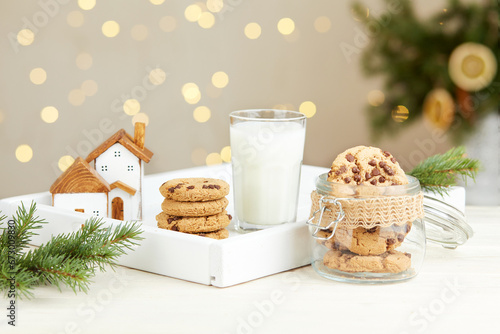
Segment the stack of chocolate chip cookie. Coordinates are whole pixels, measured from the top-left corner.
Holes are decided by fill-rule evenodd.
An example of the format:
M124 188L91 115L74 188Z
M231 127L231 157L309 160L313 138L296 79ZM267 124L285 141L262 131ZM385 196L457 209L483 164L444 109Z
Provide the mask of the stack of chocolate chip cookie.
M223 180L208 178L181 178L168 181L162 184L160 188L160 192L165 198L161 206L163 211L156 216L157 224L159 228L182 232L217 239L226 239L230 234L226 228L229 224L232 218L225 210L228 204L228 200L224 197L229 194L229 185Z

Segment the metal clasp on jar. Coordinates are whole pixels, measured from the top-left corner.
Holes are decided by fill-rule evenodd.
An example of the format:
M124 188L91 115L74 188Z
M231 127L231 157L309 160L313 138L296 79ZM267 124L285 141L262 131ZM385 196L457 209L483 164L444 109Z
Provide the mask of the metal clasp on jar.
M342 204L336 199L330 198L325 198L323 195L319 201L320 208L313 213L310 219L307 220L307 225L315 227L315 230L312 234L313 238L320 240L329 240L334 236L338 223L344 219L345 214L342 208ZM338 210L337 214L336 219L332 221L326 226L321 226L321 222L325 211L333 211L327 207L326 208L326 204L332 204L337 206ZM333 225L333 229L331 233L328 237L323 237L317 235L321 231L330 230ZM316 224L313 221L318 213L320 214L318 221Z

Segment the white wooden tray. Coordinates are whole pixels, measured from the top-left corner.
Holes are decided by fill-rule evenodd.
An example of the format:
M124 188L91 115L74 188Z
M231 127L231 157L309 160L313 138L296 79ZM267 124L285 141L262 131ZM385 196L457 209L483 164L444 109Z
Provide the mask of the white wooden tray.
M119 259L119 264L133 268L217 287L226 287L309 264L310 260L310 236L304 221L308 218L310 207L310 193L315 187L315 178L329 169L303 165L302 172L297 222L282 225L261 231L244 234L237 233L231 223L228 228L230 232L229 238L224 240L215 240L157 228L155 217L161 210L162 197L158 190L161 184L167 180L180 177L210 177L223 179L231 185L231 168L230 163L216 166L194 168L149 175L144 178L143 235L144 239L139 246ZM50 223L38 231L39 235L33 238L33 245L40 245L48 240L54 235L76 231L90 215L52 207L50 192L45 192L8 198L0 200L0 211L10 217L14 213L21 201L28 206L34 200L37 204L37 215ZM228 196L230 203L227 210L229 214L233 212L232 190ZM108 227L118 221L106 218L105 222Z

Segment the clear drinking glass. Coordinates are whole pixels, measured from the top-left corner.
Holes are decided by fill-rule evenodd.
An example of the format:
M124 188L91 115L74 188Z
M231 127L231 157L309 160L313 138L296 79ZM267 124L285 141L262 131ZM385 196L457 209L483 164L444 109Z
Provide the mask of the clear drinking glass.
M306 117L301 112L282 110L255 109L235 111L230 114L230 133L233 179L233 184L235 219L235 226L240 231L247 231L263 229L271 226L295 221L296 217L301 168L304 148Z

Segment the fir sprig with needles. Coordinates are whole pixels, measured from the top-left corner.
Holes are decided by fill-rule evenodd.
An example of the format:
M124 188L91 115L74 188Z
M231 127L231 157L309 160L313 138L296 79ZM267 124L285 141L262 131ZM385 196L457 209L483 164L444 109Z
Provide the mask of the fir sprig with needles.
M87 292L92 278L98 270L104 272L107 268L116 266L118 257L126 253L126 249L132 250L139 240L144 239L139 236L142 232L138 223L124 223L111 227L104 227L102 220L94 217L88 219L77 232L54 236L46 243L37 248L28 249L33 236L37 235L36 230L42 228L46 222L36 216L36 204L32 203L28 210L22 203L18 208L13 218L6 227L5 221L7 217L0 217L0 290L7 294L14 278L16 295L21 298L33 298L33 288L42 285L53 285L60 289L62 285L70 287L75 293L79 291Z
M457 180L460 176L466 183L468 178L474 180L480 168L480 161L466 157L465 152L465 147L460 146L451 149L443 154L437 154L426 159L419 164L411 171L408 174L415 177L419 180L421 187L425 190L442 195L446 194L450 187L457 184Z

